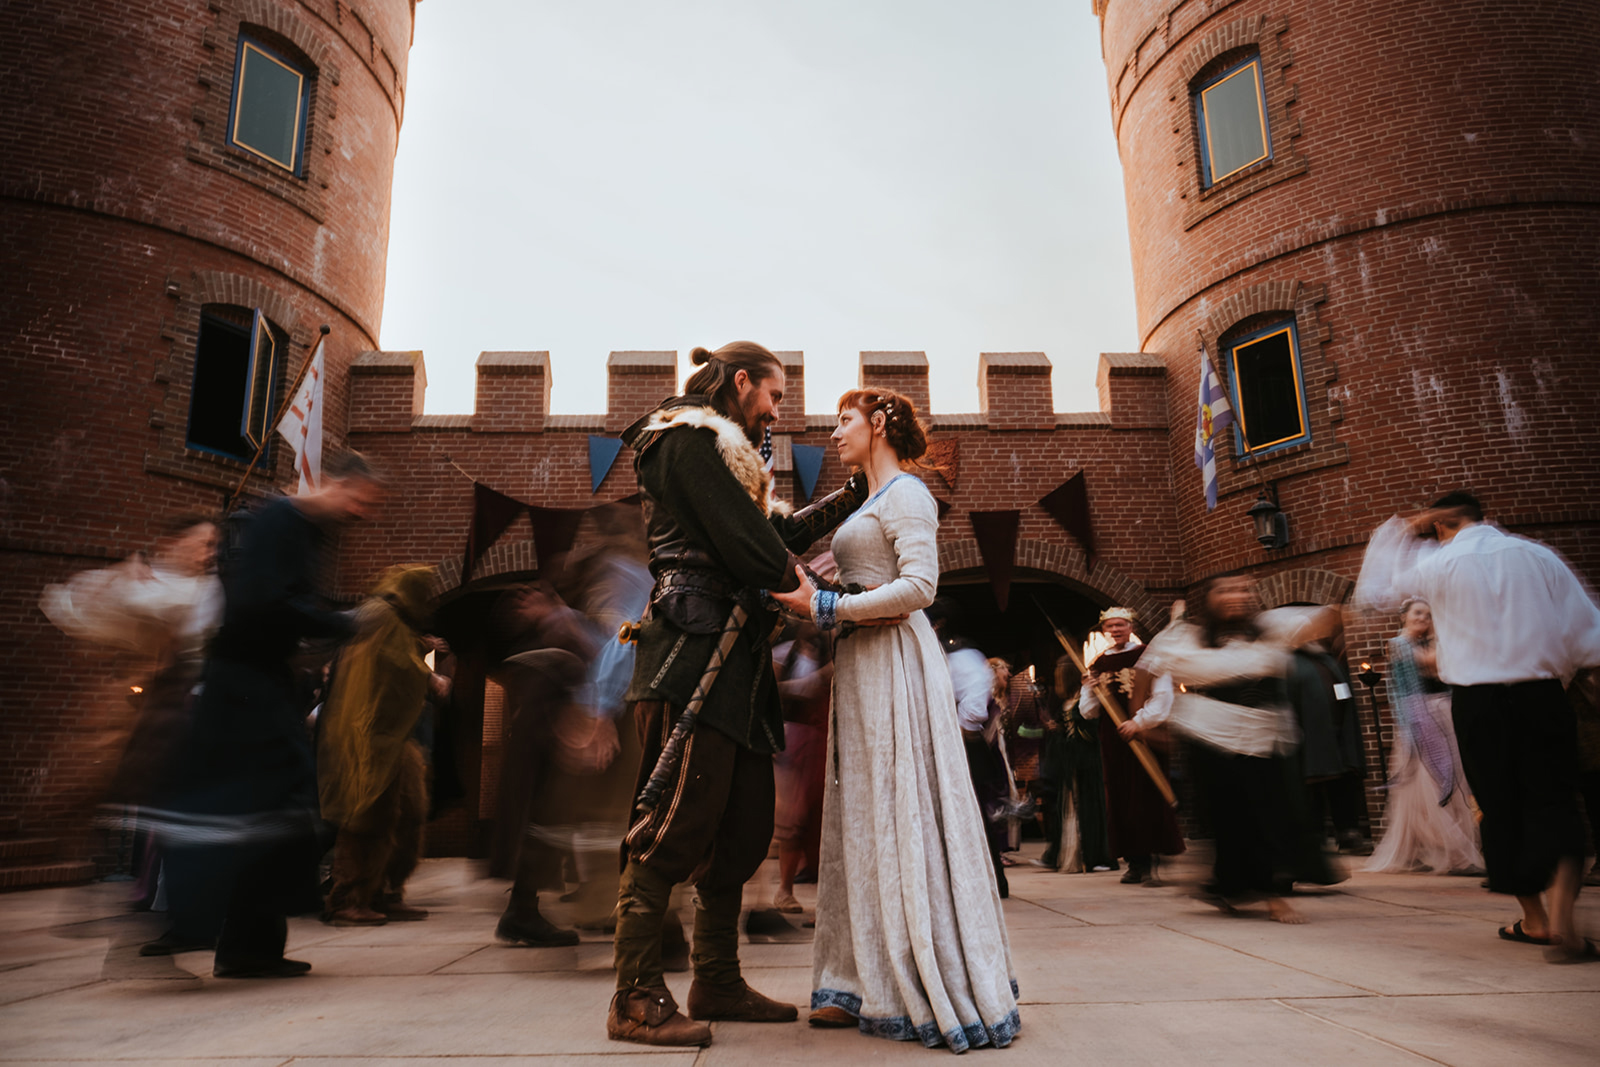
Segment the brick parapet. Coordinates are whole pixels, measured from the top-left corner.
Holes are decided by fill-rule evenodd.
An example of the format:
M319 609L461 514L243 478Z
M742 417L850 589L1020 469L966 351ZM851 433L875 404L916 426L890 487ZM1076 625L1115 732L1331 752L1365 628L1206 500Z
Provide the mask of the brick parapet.
M1160 356L1147 353L1103 353L1100 357L1096 382L1102 413L1109 416L1113 426L1124 429L1166 429L1168 424L1166 377L1166 363Z
M678 390L677 356L676 351L612 351L608 357L607 366L608 389L605 428L608 433L620 432L655 408L664 398L674 395Z
M860 388L878 387L895 391L909 398L920 414L930 411L929 392L929 366L925 352L901 351L862 351L859 357L859 373L858 384Z
M476 399L472 428L479 432L539 432L544 429L549 415L551 384L548 351L526 352L482 352L476 364Z
M409 433L417 417L421 415L426 387L426 376L423 355L420 351L398 352L366 352L351 363L349 370L351 402L349 433Z
M1053 403L1050 360L1041 352L1012 352L1008 353L980 353L978 370L979 407L985 413L989 429L996 431L1053 429L1056 424Z

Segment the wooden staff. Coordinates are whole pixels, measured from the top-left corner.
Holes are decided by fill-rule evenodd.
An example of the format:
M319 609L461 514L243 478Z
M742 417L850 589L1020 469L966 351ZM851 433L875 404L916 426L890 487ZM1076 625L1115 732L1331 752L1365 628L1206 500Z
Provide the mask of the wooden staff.
M320 326L318 342L313 346L276 412L242 477L226 503L224 512L231 511L242 493L250 476L253 472L289 406L295 398L301 385L326 337L332 330L326 323Z
M1148 746L1139 738L1129 738L1126 743L1168 804L1175 809L1178 805L1176 794ZM1035 597L1035 605L1052 628L1058 641L1068 654L1083 677L1088 678L1090 673L1070 638L1065 634ZM1093 691L1114 727L1120 727L1128 718L1110 691L1104 685L1094 684Z

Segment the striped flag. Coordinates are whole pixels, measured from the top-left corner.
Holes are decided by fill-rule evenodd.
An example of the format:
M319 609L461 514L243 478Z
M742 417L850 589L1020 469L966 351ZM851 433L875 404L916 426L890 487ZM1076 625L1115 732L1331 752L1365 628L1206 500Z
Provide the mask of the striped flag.
M1216 508L1218 488L1214 444L1217 435L1233 421L1231 405L1208 355L1202 337L1200 341L1201 367L1194 457L1196 466L1202 470L1208 510Z
M299 391L287 406L276 429L294 451L296 468L299 475L297 495L305 495L320 488L321 473L323 384L324 366L323 350L325 338L319 340Z

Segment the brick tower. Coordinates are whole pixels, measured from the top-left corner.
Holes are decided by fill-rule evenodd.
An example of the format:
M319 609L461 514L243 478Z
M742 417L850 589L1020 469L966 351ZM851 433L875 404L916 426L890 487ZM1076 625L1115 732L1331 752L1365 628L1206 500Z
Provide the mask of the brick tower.
M77 4L13 6L0 30L0 64L11 87L0 110L0 266L0 361L7 386L3 410L4 543L0 553L0 617L7 631L5 729L11 740L0 760L0 832L57 833L104 767L89 744L130 689L107 680L121 665L52 631L35 606L42 584L148 547L163 522L184 511L218 508L240 477L274 406L328 323L328 444L339 445L347 418L346 367L356 354L378 347L392 174L402 115L415 0L158 0L138 6L88 0ZM260 485L284 481L290 469L283 449L272 449Z
M1592 582L1600 577L1595 491L1600 487L1600 322L1593 293L1600 287L1600 83L1592 76L1600 42L1600 9L1586 2L1510 5L1472 0L1420 0L1403 4L1338 0L1094 0L1126 186L1142 351L1161 356L1168 368L1172 465L1184 562L1189 581L1239 566L1256 570L1269 602L1340 602L1347 597L1366 535L1379 521L1457 487L1475 490L1499 523L1557 546ZM1219 505L1208 513L1192 454L1201 338L1242 417L1218 444ZM1289 517L1289 544L1270 551L1258 545L1247 512L1265 487ZM1353 650L1370 656L1393 627L1384 619Z

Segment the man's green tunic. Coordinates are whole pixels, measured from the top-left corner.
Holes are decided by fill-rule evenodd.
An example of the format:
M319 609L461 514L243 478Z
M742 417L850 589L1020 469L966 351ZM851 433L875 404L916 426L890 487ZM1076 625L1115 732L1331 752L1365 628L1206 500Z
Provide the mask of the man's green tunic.
M716 417L725 431L720 436L714 427L679 424L658 428L689 409L706 409L705 397L686 397L669 400L660 411L629 428L623 438L634 450L638 482L653 508L664 509L688 539L707 552L751 614L699 712L698 722L720 731L754 752L771 753L783 749L784 732L768 642L778 616L761 605L760 590L790 591L798 587L794 555L805 551L859 506L863 495L859 487L800 516L766 514L748 475L748 457L733 457L748 476L742 481L730 467L727 423ZM639 632L635 670L626 700L662 700L680 709L689 701L719 641L719 633L688 633L654 610ZM661 577L656 558L651 558L652 572Z

